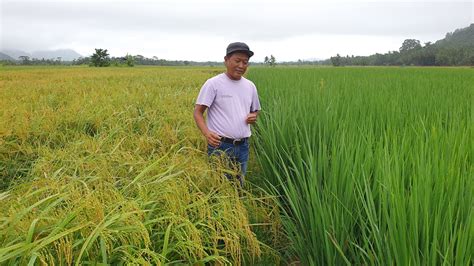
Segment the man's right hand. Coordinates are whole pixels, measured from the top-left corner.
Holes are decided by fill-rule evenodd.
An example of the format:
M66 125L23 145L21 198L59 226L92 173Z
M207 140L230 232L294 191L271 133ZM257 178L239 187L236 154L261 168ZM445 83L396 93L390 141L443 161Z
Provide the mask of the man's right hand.
M220 140L221 138L217 133L210 131L204 136L206 136L208 144L209 144L214 147L216 147L220 145Z

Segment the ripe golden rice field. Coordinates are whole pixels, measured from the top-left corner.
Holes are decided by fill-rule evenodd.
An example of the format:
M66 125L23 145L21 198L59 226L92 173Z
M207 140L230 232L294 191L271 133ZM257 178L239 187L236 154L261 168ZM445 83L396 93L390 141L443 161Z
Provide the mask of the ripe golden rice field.
M216 161L216 167L210 167L205 152L205 141L195 126L192 114L195 99L203 82L224 69L208 68L39 68L0 68L0 264L23 264L30 263L75 265L96 262L115 265L123 262L155 265L173 263L188 263L203 264L207 262L240 264L265 260L275 262L280 258L272 247L281 239L278 211L271 197L258 189L238 191L233 185L222 177L223 170Z

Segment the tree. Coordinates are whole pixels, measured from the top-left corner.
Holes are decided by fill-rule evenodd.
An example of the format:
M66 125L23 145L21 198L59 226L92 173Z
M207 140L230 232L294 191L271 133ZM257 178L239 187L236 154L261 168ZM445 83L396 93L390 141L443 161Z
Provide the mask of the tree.
M271 54L269 61L269 65L273 67L276 65L276 60L274 56L272 55Z
M132 67L135 65L135 60L133 56L128 54L127 54L125 58L126 58L126 62L127 66Z
M22 61L22 64L27 65L30 63L30 57L25 55L17 57Z
M91 65L97 67L105 67L110 65L110 60L108 52L107 54L107 49L99 49L95 48L95 52L91 57Z
M78 58L74 60L73 60L72 64L75 65L92 65L92 63L90 61L90 57L80 57Z
M336 57L331 57L330 59L333 66L341 66L341 57L338 53Z
M264 64L266 65L269 64L269 60L268 56L265 56L264 60Z
M406 39L402 44L402 45L399 50L400 50L401 53L404 53L412 50L421 48L422 47L419 40L413 39Z

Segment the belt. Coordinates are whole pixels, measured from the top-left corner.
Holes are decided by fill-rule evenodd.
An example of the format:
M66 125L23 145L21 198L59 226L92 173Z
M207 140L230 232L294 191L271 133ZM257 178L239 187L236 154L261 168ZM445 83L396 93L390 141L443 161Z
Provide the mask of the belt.
M246 142L248 138L234 139L225 137L221 137L221 139L219 139L223 142L228 143L235 145L240 145Z

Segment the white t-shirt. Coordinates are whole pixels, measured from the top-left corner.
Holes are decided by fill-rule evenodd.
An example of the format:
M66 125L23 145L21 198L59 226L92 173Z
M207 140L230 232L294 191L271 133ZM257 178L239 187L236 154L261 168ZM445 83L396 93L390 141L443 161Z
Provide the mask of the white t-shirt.
M207 80L201 89L197 99L196 104L208 106L207 125L210 130L222 136L235 139L250 137L251 135L250 125L246 123L247 114L257 111L261 109L256 87L253 82L243 77L239 80L231 80L224 72Z

